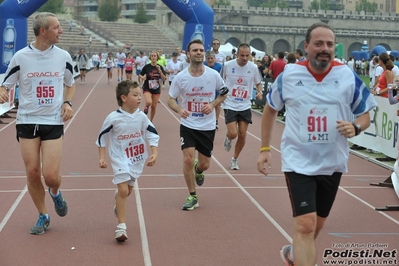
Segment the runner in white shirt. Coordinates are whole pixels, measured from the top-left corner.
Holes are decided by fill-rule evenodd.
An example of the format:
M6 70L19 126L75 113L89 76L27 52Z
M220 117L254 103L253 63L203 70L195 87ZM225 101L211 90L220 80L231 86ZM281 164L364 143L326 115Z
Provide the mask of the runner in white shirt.
M139 57L136 57L135 64L136 70L136 74L138 77L138 82L140 83L145 81L140 79L140 74L143 68L147 63L148 59L148 57L144 55L144 52L140 51L139 53Z
M263 97L262 93L261 76L259 71L256 65L249 61L250 51L250 46L247 44L240 44L237 53L237 59L229 61L225 63L222 72L222 76L225 80L226 84L229 89L228 96L222 105L225 115L225 121L227 128L226 137L224 143L224 149L229 152L232 146L232 141L237 137L237 142L234 150L234 154L231 160L230 168L233 170L239 170L238 160L237 160L245 144L247 128L249 123L252 123L251 99L254 86L256 86L256 96L259 100Z
M128 80L118 83L116 93L119 109L109 114L104 121L98 137L96 143L99 148L99 164L100 168L107 168L106 155L106 147L109 141L108 150L114 177L112 183L118 186L115 194L116 204L114 211L118 219L115 240L122 242L127 240L126 225L126 203L127 197L131 194L135 181L141 176L144 166L153 166L157 158L157 150L159 139L160 138L154 126L148 118L139 108L141 100L141 90L138 83ZM152 152L150 157L148 153L148 143Z
M170 75L168 77L169 85L171 85L172 81L176 75L180 72L180 65L182 64L177 58L177 52L173 52L172 55L172 59L168 62L166 67L165 70L166 73Z
M327 219L337 193L342 173L347 172L347 165L349 154L348 138L354 137L369 126L370 122L369 110L377 106L376 102L366 86L358 75L344 65L334 61L335 43L336 37L330 26L323 23L314 23L307 31L304 44L309 59L291 66L278 76L267 96L268 101L264 109L262 117L260 153L257 162L257 170L267 176L268 169L263 167L266 162L270 169L271 157L271 139L278 111L285 105L287 111L286 122L281 141L282 170L284 173L291 201L294 229L293 244L284 246L280 251L280 255L285 265L315 265L317 255L315 240Z
M181 62L182 62L186 61L186 54L184 53L182 53L182 51L180 47L177 47L176 50L177 56L177 60Z
M221 52L219 51L220 45L220 41L217 39L213 39L212 44L212 49L215 54L215 58L217 63L219 63L223 65L225 63L226 59L225 55Z
M216 123L215 122L215 106L224 100L228 91L219 73L216 71L203 65L204 52L204 46L201 40L196 39L189 43L187 49L190 60L190 66L178 74L174 79L169 90L168 106L181 116L180 137L181 148L183 152L183 171L185 180L190 194L183 205L182 210L192 210L199 207L196 191L196 184L200 186L204 183L204 171L209 168L212 154ZM181 97L181 106L177 105L176 98ZM215 100L215 90L219 90L219 95ZM198 150L198 159L194 160L195 156L195 150Z
M59 189L61 184L60 167L61 163L62 145L64 130L63 124L73 117L72 101L75 91L72 60L68 52L55 46L63 32L57 19L53 13L37 13L33 20L33 29L35 36L35 41L28 46L16 52L12 58L5 75L0 91L0 103L9 102L9 91L15 84L19 83L19 105L16 123L17 135L21 148L22 157L26 168L28 188L29 193L39 214L39 218L35 226L30 229L30 234L42 234L49 228L50 220L45 203L45 187L49 186L48 190L54 202L56 213L60 216L65 216L69 210L67 204Z
M117 68L117 74L118 82L123 80L124 65L125 65L126 54L124 53L122 47L117 54L116 52Z

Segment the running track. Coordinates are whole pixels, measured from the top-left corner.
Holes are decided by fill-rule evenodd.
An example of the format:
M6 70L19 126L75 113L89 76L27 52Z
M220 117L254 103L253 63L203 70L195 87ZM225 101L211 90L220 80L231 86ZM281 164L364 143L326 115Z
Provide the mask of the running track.
M233 171L228 168L233 153L224 151L223 144L225 131L224 120L220 119L220 128L216 135L214 152L210 168L206 173L205 185L197 189L200 207L192 212L182 211L181 207L188 193L182 173L182 153L179 146L179 119L167 106L167 88L163 90L154 123L161 137L157 162L155 166L146 168L128 202L127 221L129 240L122 244L115 242L114 233L117 221L113 214L115 186L111 183L112 175L110 168L102 169L98 168L98 150L94 143L105 116L117 108L114 90L116 69L114 71L114 82L108 86L105 69L88 73L86 83L81 86L78 80L74 102L75 117L65 127L62 173L63 178L62 189L69 206L68 216L61 218L56 215L50 198L46 194L46 201L51 219L50 229L43 236L29 235L29 229L36 222L37 213L27 191L23 164L15 134L15 118L1 119L9 124L0 124L0 145L2 153L0 164L0 266L50 265L89 265L182 266L257 265L274 266L283 265L279 256L280 247L292 241L292 219L290 203L284 179L281 172L279 144L284 125L276 122L272 151L273 163L267 178L256 171L256 162L259 147L261 114L253 113L253 124L249 126L246 145L239 159L241 170ZM346 251L340 244L359 245L348 249L361 251L376 248L358 246L366 244L384 244L383 250L389 252L399 248L399 212L377 212L373 208L399 204L393 189L370 186L370 182L382 182L390 175L390 171L351 154L349 164L349 172L343 176L335 204L328 220L317 241L318 253L317 265L331 265L322 260L325 248L339 252ZM388 253L387 258L398 259L392 253Z

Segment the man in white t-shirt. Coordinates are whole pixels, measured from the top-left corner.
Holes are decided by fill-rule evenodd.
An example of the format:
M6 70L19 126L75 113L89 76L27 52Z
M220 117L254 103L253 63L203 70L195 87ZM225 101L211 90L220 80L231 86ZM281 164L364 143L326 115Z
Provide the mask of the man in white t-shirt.
M221 103L225 100L228 90L225 85L223 80L218 72L210 68L203 65L203 60L205 51L204 46L201 40L196 39L190 42L187 47L187 55L190 59L190 66L177 74L172 83L169 92L168 106L174 111L180 115L180 138L181 148L183 152L183 173L189 191L189 195L182 207L183 210L193 210L199 206L198 199L196 192L196 185L201 186L204 181L204 171L209 168L212 154L216 123L215 122L215 106ZM219 95L215 100L215 90L219 90ZM181 99L179 107L175 99L179 97ZM198 159L195 159L195 150L198 150Z
M47 211L45 200L45 186L54 202L55 212L62 217L68 213L68 205L60 191L61 181L60 170L64 129L64 123L73 117L72 101L75 91L75 84L73 73L72 60L70 54L55 45L63 31L57 18L53 13L42 12L37 14L33 20L33 29L36 39L26 47L16 52L8 66L0 91L0 104L8 102L9 98L9 91L15 84L19 83L19 108L17 114L16 127L17 135L23 160L25 165L29 195L30 195L39 215L38 223L30 229L30 234L44 234L50 224L50 217ZM5 151L7 147L1 147Z
M219 51L220 45L220 41L217 39L213 39L212 44L212 49L215 54L215 58L217 63L219 63L223 65L226 60L226 59L225 55L221 52Z
M259 71L256 65L249 61L250 53L250 46L247 44L240 44L237 53L237 59L228 61L224 65L222 72L222 76L226 83L226 85L229 89L228 95L222 106L224 110L227 129L226 137L224 143L224 149L229 152L232 146L232 141L237 138L233 156L231 160L230 168L233 170L239 170L238 157L244 147L246 139L246 134L249 123L252 123L251 100L254 86L256 86L256 96L259 100L263 97L262 93L261 76Z
M140 74L143 68L147 63L148 59L147 56L144 55L144 52L140 51L139 54L138 58L137 56L135 62L136 74L138 77L138 81L141 85L141 81L142 82L140 78Z
M305 39L304 46L309 59L291 66L278 76L267 96L267 104L264 109L262 117L261 136L261 146L257 162L257 170L266 176L271 165L272 143L273 128L276 123L277 112L285 105L287 111L286 124L281 138L281 154L282 166L291 202L294 232L292 245L284 245L280 251L280 255L285 265L315 265L317 254L315 240L326 221L336 197L342 174L347 172L347 166L349 155L348 139L358 135L370 125L370 118L369 111L377 106L373 96L358 75L345 66L333 60L336 38L333 30L329 25L322 23L316 23L308 28Z
M117 66L117 74L118 82L123 80L124 65L125 65L126 54L124 53L122 48L120 48L118 53L116 54Z
M183 63L177 60L178 56L177 52L174 52L173 51L171 61L170 59L166 66L165 71L168 75L169 86L170 84L171 86L172 81L176 75L180 72L180 65Z
M187 61L186 60L186 54L184 53L182 53L182 49L179 47L178 46L175 50L177 54L177 60L181 62Z

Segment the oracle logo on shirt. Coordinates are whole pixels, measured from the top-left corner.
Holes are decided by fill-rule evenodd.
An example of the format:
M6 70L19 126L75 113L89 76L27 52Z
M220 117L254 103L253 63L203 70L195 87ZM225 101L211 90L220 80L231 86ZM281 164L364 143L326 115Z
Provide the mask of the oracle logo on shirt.
M119 135L117 136L117 140L126 140L128 139L142 137L140 136L144 135L144 133L142 130L141 132L131 133L133 134Z
M50 72L31 72L27 73L27 78L31 78L44 77L60 77L60 72L54 72L48 71Z

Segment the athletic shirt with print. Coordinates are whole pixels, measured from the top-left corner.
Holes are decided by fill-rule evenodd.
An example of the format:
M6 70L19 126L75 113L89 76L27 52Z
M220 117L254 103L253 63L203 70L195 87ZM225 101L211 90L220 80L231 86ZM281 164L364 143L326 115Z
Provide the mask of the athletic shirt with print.
M146 64L148 65L145 65L140 74L141 76L146 75L146 79L143 85L143 87L144 89L155 90L159 89L160 87L159 81L161 78L160 72L158 70L156 66L152 66L151 64ZM160 68L163 74L166 75L165 71L164 71L163 67L158 65Z
M142 70L143 68L146 64L148 59L147 56L142 56L144 57L137 57L136 60L136 66L137 70Z
M223 80L218 72L208 67L204 67L204 73L198 77L192 77L187 68L183 69L182 72L178 73L171 84L169 91L169 95L173 98L181 97L181 107L189 111L190 113L189 117L180 119L182 125L195 130L214 130L216 126L215 111L207 115L203 114L201 110L204 105L211 102L215 99L215 91L225 87L224 81Z
M127 71L131 71L133 70L133 66L135 61L133 58L126 58L124 62L125 62L125 70Z
M117 63L119 65L124 65L124 61L126 58L125 52L124 54L123 52L121 53L118 52L116 55Z
M73 69L71 56L65 51L53 45L45 51L41 51L35 48L32 44L16 52L12 58L5 74L5 78L2 85L10 89L14 84L19 83L19 105L16 124L32 124L63 125L61 113L64 100L64 84L69 87L74 85Z
M108 150L114 175L115 176L122 174L128 174L137 179L142 173L146 160L148 157L148 145L158 147L158 143L160 138L154 126L143 112L138 109L132 114L126 112L120 108L120 109L109 114L104 121L96 142L97 147L106 147L108 144Z
M217 54L215 52L215 58L217 63L219 63L223 65L224 64L226 60L224 59L226 58L224 54L223 53L219 51Z
M226 84L229 89L228 96L222 104L223 109L228 109L236 111L243 111L251 108L251 100L253 89L255 85L261 83L261 76L258 69L256 65L250 62L249 62L244 66L239 66L235 60L232 60L225 63L222 70L222 76L225 80Z
M169 74L168 80L171 81L172 81L179 71L182 63L179 61L178 60L175 62L172 60L170 60L167 65L166 68L167 70L172 71L174 72L170 73Z
M114 65L114 61L112 57L110 58L108 57L105 62L107 67L108 68L112 68Z
M275 82L271 85L271 90L267 96L268 103L274 110L280 110L286 105L286 122L281 142L282 172L295 172L307 175L330 175L335 172L347 172L347 164L349 152L348 139L340 134L336 128L337 120L352 121L356 117L365 113L377 106L373 96L357 74L345 65L331 60L331 69L323 75L318 75L310 72L307 60L292 65L279 75Z

